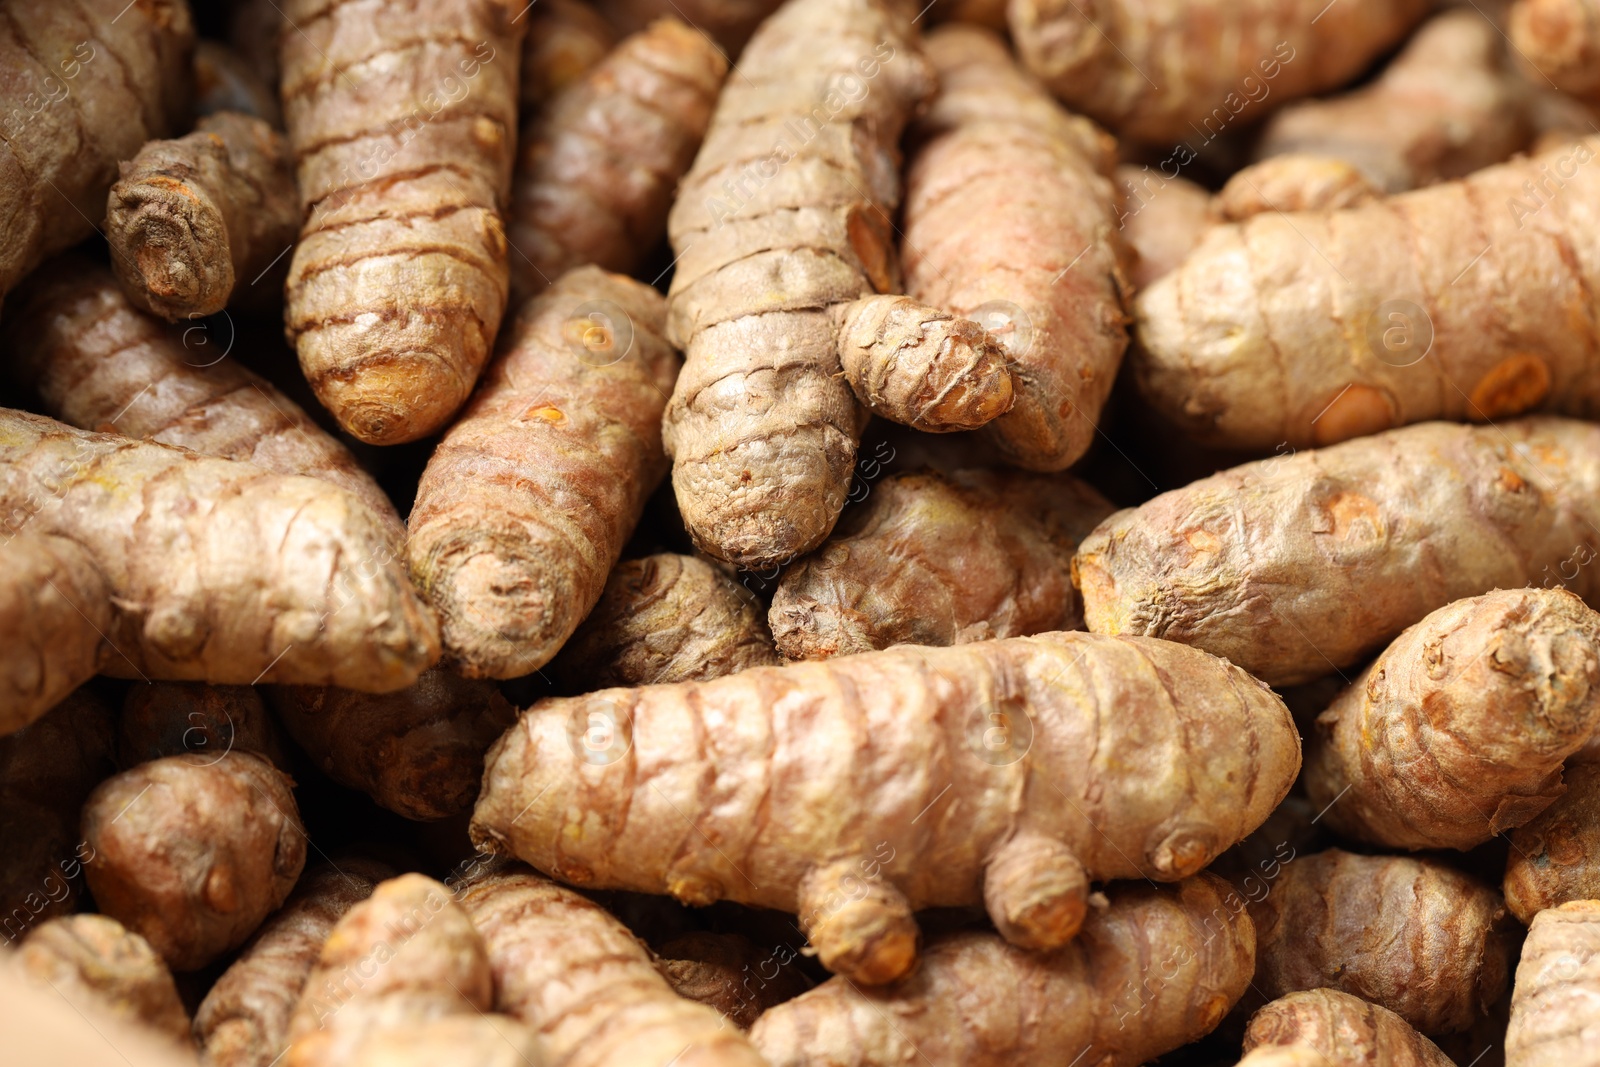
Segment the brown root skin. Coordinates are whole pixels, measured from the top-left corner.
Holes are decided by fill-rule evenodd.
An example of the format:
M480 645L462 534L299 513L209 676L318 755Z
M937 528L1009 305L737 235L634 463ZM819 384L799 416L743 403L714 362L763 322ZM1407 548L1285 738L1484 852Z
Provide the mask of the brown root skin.
M196 970L244 942L290 893L304 865L307 841L287 778L258 756L236 751L222 756L192 754L158 759L124 772L99 785L83 807L82 834L96 856L86 867L88 884L99 908L146 938L174 970ZM174 840L185 842L183 850L171 847Z
M782 0L599 0L599 7L609 23L625 32L637 32L659 18L674 17L683 19L711 36L731 58L736 58L757 27L780 6Z
M592 263L610 271L631 272L661 239L676 186L689 167L707 129L728 62L709 38L675 18L664 18L624 40L580 80L552 99L522 131L507 228L514 304L541 292L567 269Z
M946 645L1080 628L1083 621L1071 583L1070 560L1079 540L1115 510L1096 490L1071 476L974 469L944 475L928 471L890 476L879 483L818 552L787 569L776 590L768 619L779 651L789 659L823 659L901 644Z
M268 712L259 691L251 687L160 682L130 687L117 724L117 755L120 766L129 767L155 759L190 753L216 759L235 751L257 754L278 768L288 766L277 726Z
M438 445L421 479L409 521L408 551L412 576L441 619L447 659L467 677L514 678L529 674L550 660L599 599L607 577L667 466L658 434L662 411L680 365L677 355L661 336L663 305L655 290L630 279L585 266L563 276L549 291L525 305L501 341L501 352L471 403Z
M505 0L411 0L393 5L292 0L281 11L295 30L280 35L281 95L305 218L286 285L285 327L305 374L321 402L353 436L377 445L417 440L444 427L465 401L492 350L507 300L509 268L502 214L508 198L515 143L518 69L525 21L515 21L521 5Z
M1319 716L1315 741L1307 747L1305 781L1311 804L1327 810L1330 827L1347 838L1397 848L1470 848L1531 820L1563 794L1562 764L1600 728L1600 617L1572 594L1560 589L1503 590L1457 602L1435 611L1403 634Z
M1433 1043L1391 1010L1331 988L1292 993L1264 1006L1252 1016L1245 1033L1244 1048L1247 1053L1276 1049L1308 1049L1324 1067L1452 1067L1452 1061Z
M1511 6L1509 21L1510 40L1518 62L1535 85L1554 84L1565 93L1600 103L1600 11L1591 0L1519 0Z
M780 8L753 38L740 63L762 72L759 84L736 76L727 82L702 147L683 182L669 218L669 236L678 254L669 297L668 334L686 356L663 426L679 508L698 549L746 569L776 566L816 547L829 534L845 502L866 415L841 374L831 307L870 294L900 292L890 218L899 200L897 141L912 112L934 89L932 73L916 46L912 14L885 0L797 0ZM808 124L817 132L802 139L788 130Z
M546 670L567 693L621 686L711 680L752 667L774 665L780 662L753 595L716 567L696 557L664 553L620 563L611 573L598 603Z
M109 590L91 555L72 539L13 527L27 512L10 510L0 531L9 535L0 545L0 621L5 640L0 641L0 738L24 728L57 705L89 679L116 654L103 636L112 628L113 610Z
M755 1024L750 1038L772 1067L891 1067L915 1061L969 1067L1045 1067L1066 1062L1084 1047L1101 1067L1134 1067L1210 1032L1249 985L1255 938L1243 902L1219 879L1203 874L1167 888L1131 884L1115 887L1109 905L1092 910L1079 939L1057 953L1031 953L984 932L959 933L933 941L918 972L891 990L864 991L840 977L766 1012Z
M1346 992L1387 1008L1429 1036L1464 1031L1496 1001L1507 983L1511 945L1504 903L1497 892L1438 861L1387 856L1362 856L1332 849L1285 863L1270 892L1250 905L1259 941L1254 986L1265 998L1324 987Z
M1510 1022L1504 1041L1507 1067L1563 1067L1590 1062L1593 1058L1592 1005L1600 989L1600 900L1573 901L1539 913L1533 920L1516 970Z
M1137 167L1124 163L1116 168L1115 175L1122 197L1118 220L1123 242L1132 252L1129 280L1133 292L1140 291L1178 267L1198 243L1205 230L1217 221L1212 213L1213 195L1206 188L1181 177L1169 178L1147 166Z
M678 996L658 972L647 949L624 926L595 903L518 865L478 858L463 865L461 881L451 883L487 945L496 987L495 1009L513 1015L539 1034L544 1067L764 1067L742 1033L709 1007Z
M198 40L194 50L195 115L203 117L226 111L257 118L274 129L282 129L282 117L275 86L267 83L245 55L216 40ZM276 40L270 42L275 52ZM263 1L262 6L272 9Z
M1086 6L1068 0L1023 0L1008 7L1008 22L1022 62L1068 106L1134 140L1165 144L1193 137L1199 128L1208 140L1249 110L1256 117L1288 100L1325 92L1354 79L1375 59L1401 40L1434 6L1426 0L1360 0L1321 14L1319 0L1211 0L1157 7L1099 0Z
M29 979L51 989L90 1017L109 1016L144 1025L186 1046L190 1043L190 1020L179 997L171 971L146 940L108 916L85 914L52 919L33 929L10 962Z
M1352 164L1331 156L1308 154L1277 155L1237 171L1214 198L1213 211L1219 222L1236 222L1268 211L1287 212L1345 209L1378 198L1382 192Z
M438 657L437 623L416 595L393 549L390 525L352 494L318 479L278 475L260 467L111 435L87 433L38 416L0 408L0 511L33 534L65 536L77 542L103 577L112 597L112 625L103 631L119 654L105 659L101 669L116 676L166 680L204 680L219 684L334 684L379 692L407 686Z
M656 967L680 996L712 1007L740 1029L748 1030L763 1012L805 992L812 984L797 968L784 966L777 955L761 950L754 942L739 934L695 931L667 941L656 949ZM777 969L774 975L766 974L768 966Z
M1314 451L1286 454L1219 473L1112 516L1084 540L1073 563L1089 629L1095 632L1141 634L1179 641L1226 657L1273 686L1303 682L1361 661L1428 613L1455 600L1496 589L1560 582L1572 571L1571 590L1590 600L1600 593L1600 570L1578 564L1600 550L1595 534L1600 518L1592 502L1600 497L1600 430L1586 422L1534 417L1481 428L1437 423L1406 428ZM1434 568L1424 545L1452 544L1450 567Z
M436 820L470 811L477 794L486 750L515 720L516 713L492 682L463 679L439 668L425 672L415 685L392 694L372 695L334 688L282 687L271 691L270 700L284 726L319 768L337 781L365 793L381 806L413 820Z
M19 0L8 0L6 29L0 32L0 66L8 75L0 96L6 118L0 121L0 296L46 258L91 237L104 211L106 194L117 177L117 161L131 158L146 141L168 136L189 117L190 54L194 38L188 4L176 0L151 0L127 11L115 0L95 0L45 7Z
M302 990L333 927L352 906L369 896L377 883L395 874L385 865L365 858L346 856L308 870L282 908L266 922L209 991L195 1014L194 1033L211 1067L271 1067L287 1049L290 1018Z
M899 295L869 297L831 309L838 327L841 367L858 399L874 414L925 432L952 432L978 429L1010 409L1015 398L1007 353L997 340L979 325Z
M519 111L524 117L532 115L559 93L583 79L614 47L617 35L611 24L586 0L544 0L526 14L528 29L524 38L519 89Z
M1539 912L1575 900L1600 899L1600 763L1571 761L1564 771L1566 792L1542 813L1510 835L1512 847L1507 857L1503 888L1508 908L1523 924L1530 924Z
M825 959L836 952L856 974L903 974L912 909L987 904L1002 921L1025 931L1036 908L1047 941L1070 936L1071 896L1066 852L1094 879L1140 876L1171 882L1192 874L1257 826L1286 794L1299 767L1298 739L1287 711L1272 692L1229 664L1172 643L1059 633L933 649L910 646L782 668L755 668L711 682L610 690L535 704L490 752L471 832L480 847L512 853L573 884L668 894L697 905L723 899L800 914ZM1056 841L1049 865L1010 862L1008 844L1024 836ZM719 775L739 785L729 794L703 788L707 752L715 752ZM700 832L684 839L685 819Z

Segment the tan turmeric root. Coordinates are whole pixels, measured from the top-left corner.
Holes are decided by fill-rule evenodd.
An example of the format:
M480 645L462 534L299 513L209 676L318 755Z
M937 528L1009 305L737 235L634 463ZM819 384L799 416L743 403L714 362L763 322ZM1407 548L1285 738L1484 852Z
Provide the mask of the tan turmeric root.
M751 594L720 570L696 557L662 553L619 564L612 572L597 605L551 663L548 674L569 693L610 687L709 680L756 666L776 665L781 662Z
M495 982L495 1008L518 1018L535 1032L545 1067L765 1067L742 1033L710 1008L678 996L656 970L648 950L622 924L589 899L517 865L480 860L470 861L460 883L453 882L460 900L486 944Z
M907 293L918 300L976 320L998 338L1015 367L1017 403L985 430L1011 464L1042 472L1064 470L1087 450L1128 340L1119 294L1123 282L1118 263L1111 140L1089 122L1066 114L1015 65L999 37L974 27L945 26L928 35L926 47L942 90L912 133L922 143L908 163L903 241Z
M1391 1010L1336 990L1326 988L1288 994L1266 1005L1252 1016L1243 1038L1246 1052L1276 1048L1306 1048L1318 1054L1320 1067L1452 1067L1452 1062L1438 1047Z
M1073 564L1090 631L1166 637L1228 658L1271 685L1294 684L1358 662L1436 608L1488 590L1570 580L1569 589L1591 600L1600 593L1600 569L1580 565L1600 553L1600 515L1592 503L1600 492L1600 427L1557 418L1528 418L1483 428L1429 423L1317 450L1278 456L1217 474L1113 516L1085 539ZM1433 554L1439 545L1449 545L1447 564Z
M1288 154L1274 156L1244 168L1234 174L1214 198L1211 212L1217 221L1237 222L1265 212L1292 212L1342 209L1359 205L1378 198L1382 192L1356 165L1335 157L1316 154Z
M524 37L519 90L519 109L525 121L547 102L588 74L615 47L617 35L610 23L586 0L542 0L526 12L527 31Z
M1079 1055L1101 1067L1134 1067L1205 1035L1219 1023L1249 985L1256 941L1243 902L1222 880L1204 873L1168 888L1130 884L1114 888L1109 906L1093 910L1078 941L1055 954L1026 952L987 932L958 933L932 942L919 972L890 991L862 991L839 976L761 1016L750 1037L771 1067L895 1067L915 1061L935 1067L1056 1067Z
M768 619L779 651L788 659L823 659L902 644L945 645L1081 628L1082 621L1069 570L1076 544L1116 509L1094 489L1076 478L976 469L945 476L931 471L894 475L876 484L867 500L852 512L820 551L786 570L774 596Z
M202 117L225 111L255 117L275 129L282 129L282 116L275 85L269 85L246 56L219 42L203 39L196 42L194 54L194 112ZM276 53L276 40L274 36L266 44Z
M240 953L239 958L216 981L195 1014L194 1032L211 1067L271 1067L287 1048L290 1016L334 924L354 905L369 896L377 883L395 874L383 864L360 857L342 857L307 871L281 910L269 919Z
M875 985L903 977L916 962L916 908L983 904L1003 935L1022 946L1053 949L1074 937L1087 909L1090 879L1143 876L1170 882L1191 875L1257 826L1286 794L1298 768L1298 737L1279 698L1234 667L1174 644L1063 633L937 649L906 647L783 668L755 668L718 681L606 691L535 704L490 752L471 832L478 846L511 853L575 885L666 893L693 905L724 899L796 913L825 967ZM713 758L721 788L707 788Z
M1519 0L1511 6L1509 21L1510 40L1519 63L1529 71L1530 79L1536 85L1554 85L1565 93L1592 101L1600 101L1600 6L1592 0Z
M271 692L272 704L284 726L320 769L335 780L367 794L382 807L414 820L436 820L469 811L478 793L485 751L516 719L515 711L491 682L467 680L438 669L426 671L415 685L391 694L371 695L336 688L282 687Z
M1563 794L1562 764L1600 729L1600 617L1569 592L1558 588L1501 590L1441 607L1401 635L1323 712L1307 754L1306 784L1311 803L1327 812L1331 828L1349 838L1392 847L1467 849L1530 821Z
M195 326L180 334L138 310L110 272L77 255L65 255L35 272L10 298L7 337L12 377L37 397L41 411L77 427L177 445L199 453L250 462L277 473L314 476L351 492L385 520L397 545L404 532L390 499L341 444L273 385L224 355L223 340Z
M1325 0L1199 0L1182 4L1108 0L1085 5L1069 0L1015 0L1008 8L1008 21L1020 58L1063 102L1133 140L1168 143L1196 136L1208 142L1244 115L1251 119L1288 100L1323 93L1354 79L1376 58L1400 41L1434 6L1426 0L1347 0L1325 9Z
M599 6L608 22L626 33L638 32L660 17L678 17L709 36L736 58L759 24L781 5L782 0L600 0Z
M24 530L17 532L31 518L32 509L24 502L7 499L0 535L0 621L6 639L0 647L0 738L21 729L49 711L90 678L116 653L104 637L112 628L113 609L106 583L89 554L71 538Z
M491 351L506 303L509 271L502 213L507 203L516 133L517 87L522 31L515 0L407 0L399 5L372 0L289 0L281 9L293 28L280 34L281 96L305 219L286 286L285 330L319 399L350 433L373 444L396 444L440 430L466 399Z
M1498 893L1438 861L1388 856L1363 856L1332 849L1288 862L1264 899L1250 904L1258 939L1254 987L1266 998L1326 987L1357 996L1391 1010L1425 1035L1448 1034L1466 1029L1498 999L1508 978L1510 945L1503 903Z
M113 771L111 744L113 717L109 707L89 690L77 690L32 725L0 739L0 855L6 858L0 869L0 935L12 944L38 922L74 911L81 891L83 864L94 856L77 832L82 804L95 785Z
M1135 305L1141 345L1133 361L1141 389L1150 402L1203 443L1255 449L1330 443L1429 418L1498 420L1540 407L1583 416L1600 409L1595 370L1600 351L1600 328L1586 308L1600 274L1590 263L1600 232L1589 206L1600 197L1600 138L1592 137L1540 156L1485 169L1467 178L1338 212L1258 215L1239 225L1213 227L1181 267L1143 292ZM1415 256L1384 256L1398 241L1418 251ZM1307 257L1307 243L1323 254Z
M24 940L12 961L30 980L49 987L91 1018L103 1015L139 1022L186 1046L191 1042L189 1017L180 1000L171 971L146 940L105 915L82 914L51 919L34 929Z
M524 306L503 341L501 353L472 402L439 444L424 471L408 522L410 571L441 619L447 659L467 677L515 678L547 663L592 608L665 467L658 424L680 363L661 335L663 304L657 292L630 279L587 266L565 274L548 292Z
M1564 773L1566 792L1543 812L1511 834L1503 888L1508 909L1524 924L1530 924L1538 912L1572 901L1600 898L1600 764L1587 760L1569 762Z
M132 157L146 141L167 136L187 119L193 29L187 4L179 0L150 0L128 9L120 0L81 0L68 4L42 4L21 0L6 0L4 26L0 31L0 251L0 296L44 259L91 236L103 214L106 194L117 176L117 161Z
M591 263L612 271L631 272L663 236L671 199L705 134L728 61L706 36L675 19L664 18L623 41L576 83L552 99L521 132L508 221L513 300L518 303L541 292L567 269Z
M740 1029L748 1030L762 1013L807 991L813 983L797 968L782 966L784 960L739 934L697 931L672 939L656 949L657 967L678 995L712 1007ZM769 981L768 967L775 971Z
M354 1063L366 1067L409 1067L448 1062L499 1067L542 1067L533 1033L512 1019L488 1014L495 992L485 943L447 887L420 874L405 874L378 885L369 897L346 910L323 944L292 1015L285 1067L332 1067Z
M159 682L130 688L117 723L116 739L118 763L125 768L156 759L189 753L218 758L235 751L257 754L278 768L287 765L277 725L267 710L259 690L251 687Z
M1600 992L1600 900L1574 901L1539 913L1533 920L1516 972L1510 1024L1505 1037L1506 1067L1571 1067L1595 1062L1596 995Z
M416 596L393 550L386 521L350 493L317 479L274 474L259 467L126 438L82 432L38 416L0 409L0 510L11 532L24 525L29 534L70 538L80 546L79 561L97 572L112 596L112 624L102 630L115 653L101 667L115 676L208 681L219 684L333 684L373 691L391 691L411 683L438 655L436 623ZM5 644L31 647L32 637L18 637Z
M106 232L118 281L134 304L171 322L199 318L222 310L236 294L247 290L290 249L300 229L300 214L287 147L281 135L263 120L232 111L204 117L194 132L178 140L148 142L130 162L122 163L120 180L111 188L105 208Z
M1212 193L1200 184L1143 166L1119 164L1113 174L1120 193L1118 221L1122 241L1130 253L1128 275L1131 291L1140 291L1176 268L1197 244L1206 230L1217 221L1212 212Z
M841 374L834 307L870 294L899 292L890 216L898 201L897 141L910 112L934 90L932 73L914 46L911 13L877 0L795 0L763 24L722 93L709 132L672 208L668 230L677 259L669 297L668 333L687 357L662 426L680 512L698 548L745 568L783 563L815 547L827 536L846 500L865 414Z

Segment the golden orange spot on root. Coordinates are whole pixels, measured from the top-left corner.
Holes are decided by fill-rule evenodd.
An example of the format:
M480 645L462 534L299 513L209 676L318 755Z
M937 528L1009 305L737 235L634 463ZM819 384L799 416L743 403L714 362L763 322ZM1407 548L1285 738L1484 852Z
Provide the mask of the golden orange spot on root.
M1509 468L1502 467L1499 473L1498 482L1500 489L1509 492L1520 492L1527 487L1526 481L1518 474Z
M1194 529L1184 533L1183 537L1190 547L1200 554L1211 554L1217 552L1221 547L1221 540L1213 533L1204 529Z
M847 232L850 245L863 267L876 292L883 293L894 291L894 280L890 248L892 248L884 217L873 208L850 211L847 220Z
M1351 385L1333 398L1312 422L1313 442L1318 446L1330 445L1356 437L1370 435L1391 428L1396 422L1395 404L1386 390L1365 385Z
M1470 398L1475 408L1473 418L1484 420L1520 415L1541 403L1549 393L1551 378L1547 364L1540 357L1525 353L1518 353L1507 358L1488 371L1472 390Z
M1347 491L1336 494L1325 507L1332 522L1331 528L1322 532L1330 533L1340 540L1377 540L1383 535L1384 525L1382 516L1375 502L1370 498L1360 493Z
M537 421L549 424L558 424L566 420L565 413L555 407L546 405L527 410L522 417L522 421Z
M182 196L191 201L198 203L198 198L188 184L180 180L164 175L151 175L145 179L145 184L167 190Z

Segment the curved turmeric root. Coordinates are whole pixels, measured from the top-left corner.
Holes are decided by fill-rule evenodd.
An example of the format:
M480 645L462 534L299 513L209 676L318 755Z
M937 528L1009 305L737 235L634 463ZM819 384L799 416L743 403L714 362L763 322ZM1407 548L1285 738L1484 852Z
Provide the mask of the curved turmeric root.
M1288 154L1274 156L1244 168L1234 174L1214 198L1211 211L1219 222L1238 222L1266 212L1293 212L1342 209L1356 206L1380 198L1382 191L1353 164L1341 159L1319 154Z
M18 949L13 962L29 979L48 986L89 1016L104 1015L141 1023L186 1046L190 1044L190 1021L178 994L171 971L146 940L106 915L82 914L52 919L33 930Z
M564 89L578 82L611 51L616 42L616 30L587 0L542 0L526 12L527 31L524 38L519 89L519 110L525 120Z
M1590 762L1571 760L1564 772L1566 792L1544 811L1511 834L1503 886L1507 907L1523 924L1530 924L1538 912L1578 900L1600 899L1600 764Z
M1273 1049L1306 1049L1325 1067L1452 1067L1452 1061L1431 1041L1415 1030L1401 1017L1385 1008L1331 988L1287 994L1259 1009L1251 1018L1244 1036L1244 1049L1248 1054Z
M27 505L9 501L3 532L11 535L0 544L0 623L5 638L0 641L0 738L24 728L64 700L97 673L110 657L117 656L104 636L112 629L113 609L108 586L90 554L72 538L24 530L17 534L11 524L29 517Z
M763 1012L810 989L812 982L796 968L784 965L793 960L793 950L782 948L768 952L741 934L697 931L678 936L656 947L657 968L680 996L710 1006L742 1030L748 1030Z
M782 0L600 0L600 7L609 23L627 32L636 32L660 17L677 17L702 30L736 58L759 25L780 6Z
M117 723L117 754L120 765L129 767L152 760L189 753L218 758L235 751L253 753L278 767L287 766L276 723L268 712L258 689L252 687L158 682L130 688Z
M1566 1067L1593 1062L1594 1001L1600 993L1600 901L1588 900L1568 903L1540 913L1534 918L1516 972L1510 1022L1504 1041L1507 1067Z

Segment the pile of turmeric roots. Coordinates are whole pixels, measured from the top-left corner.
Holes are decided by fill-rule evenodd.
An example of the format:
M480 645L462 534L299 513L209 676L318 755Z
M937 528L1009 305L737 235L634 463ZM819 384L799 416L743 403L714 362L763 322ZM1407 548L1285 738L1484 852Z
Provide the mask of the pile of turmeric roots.
M0 0L0 1062L21 1067L1141 1067L1600 1067L1600 0L233 0Z

